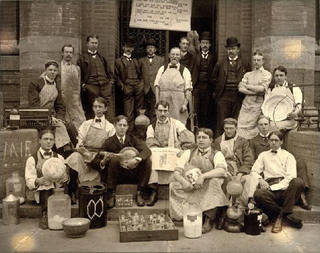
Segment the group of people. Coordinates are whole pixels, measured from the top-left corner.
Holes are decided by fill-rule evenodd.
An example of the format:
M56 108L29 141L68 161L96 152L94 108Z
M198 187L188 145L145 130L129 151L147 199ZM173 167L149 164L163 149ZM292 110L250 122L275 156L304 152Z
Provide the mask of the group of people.
M49 108L54 111L53 121L54 129L45 129L40 134L40 149L27 160L25 178L31 195L42 207L41 228L47 228L47 199L56 185L43 177L41 168L45 160L56 156L63 161L68 170L60 183L71 196L72 204L76 203L78 184L87 180L107 183L107 208L115 207L115 193L118 184L137 184L136 202L138 206L153 206L157 201L160 172L152 168L152 148L175 148L179 150L177 163L166 183L170 184L170 216L175 219L182 219L184 202L192 200L198 204L204 215L203 233L210 232L216 219L216 229L223 229L229 202L226 186L235 176L239 181L245 181L243 191L238 201L243 207L252 201L265 212L274 224L272 231L276 233L281 231L282 221L286 220L298 228L302 228L302 221L292 217L293 206L300 200L302 208L310 209L305 196L309 184L305 163L281 148L284 136L278 130L294 128L294 120L301 108L302 98L300 89L287 82L287 70L281 65L274 70L274 83L272 83L272 74L263 68L264 56L259 50L253 54L254 71L240 56L240 44L235 36L226 39L227 58L214 64L214 57L209 51L211 44L210 32L203 32L200 37L201 53L194 55L188 52L190 42L187 37L181 37L179 47L172 48L169 53L169 63L165 63L163 58L156 55L157 46L154 39L145 40L146 56L138 60L131 57L135 46L130 36L123 47L123 55L115 61L114 75L106 60L97 50L99 42L98 36L90 35L87 39L87 52L79 57L76 65L71 62L75 50L72 45L62 46L62 60L60 65L54 61L46 62L44 73L34 82L29 85L29 106ZM266 98L278 94L286 94L293 102L293 109L283 121L276 122L263 114L261 107ZM146 140L141 140L135 136L134 120L142 108L146 109L151 122L146 132ZM201 171L195 181L189 181L185 173L195 167ZM190 119L196 115L198 128L194 128Z

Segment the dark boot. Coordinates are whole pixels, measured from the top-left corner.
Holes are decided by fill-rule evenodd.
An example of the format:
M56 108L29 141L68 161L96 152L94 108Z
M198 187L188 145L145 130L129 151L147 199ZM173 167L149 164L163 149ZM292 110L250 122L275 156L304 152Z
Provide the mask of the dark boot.
M226 208L224 207L218 207L217 211L216 220L216 224L215 228L218 230L222 230L224 228L226 215Z
M156 191L154 189L151 194L147 203L148 206L154 206L158 199L158 195Z
M136 202L138 207L139 206L145 206L145 202L143 198L142 193L141 191L137 191Z
M107 199L106 204L108 208L112 208L115 207L115 192L113 191L108 191L107 195Z
M48 229L48 220L47 211L43 211L42 216L40 219L39 227L44 230L47 229Z
M211 231L213 226L213 222L209 217L205 215L203 227L202 225L202 232L203 234L207 233Z
M282 230L283 217L282 214L279 214L279 215L274 224L271 231L273 233L280 233Z
M298 228L299 229L303 227L303 225L302 220L296 218L291 215L288 215L284 216L284 218L285 222L289 224L291 226L295 228Z
M307 201L306 196L304 192L301 193L300 201L301 205L300 203L301 208L305 209L306 210L311 210L312 208Z

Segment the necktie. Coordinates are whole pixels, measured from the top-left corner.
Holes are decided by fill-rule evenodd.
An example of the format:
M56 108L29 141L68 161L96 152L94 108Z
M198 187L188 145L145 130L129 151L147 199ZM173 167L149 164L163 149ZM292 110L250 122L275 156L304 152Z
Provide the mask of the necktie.
M49 152L47 151L43 153L45 154L43 155L47 156L51 156L52 152Z
M271 154L272 153L276 154L277 152L278 151L271 150Z
M89 54L93 57L96 56L97 53L91 53Z
M203 58L206 59L207 59L208 55L209 54L202 54Z
M233 67L236 63L236 60L231 60L230 63Z
M131 57L127 57L125 58L129 61L132 61L132 58Z
M95 119L95 122L101 122L101 119Z
M268 137L264 136L266 137L263 137L263 139L267 144L268 140Z
M208 152L209 151L200 150L199 148L199 152L201 156L203 156L207 154Z
M47 84L49 85L53 85L54 83L55 82L51 82L47 80Z
M176 68L177 70L177 66L175 65L170 65L169 68Z
M120 137L119 140L122 146L124 143L123 137Z

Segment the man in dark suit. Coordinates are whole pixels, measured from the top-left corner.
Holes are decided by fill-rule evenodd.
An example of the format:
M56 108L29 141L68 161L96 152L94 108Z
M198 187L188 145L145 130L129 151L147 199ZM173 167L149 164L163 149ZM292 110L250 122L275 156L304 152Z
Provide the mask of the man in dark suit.
M149 118L152 125L156 120L156 115L155 108L156 102L154 82L158 71L161 66L164 65L164 61L163 57L157 56L155 53L157 49L157 45L154 39L147 39L144 44L148 56L139 59L139 63L141 67L141 72L142 76L141 76L144 83L144 89L143 87L144 95L144 107L146 110L146 114Z
M131 150L136 152L135 156L128 159L124 162L121 156L116 156L112 158L108 165L107 174L107 181L108 195L107 206L111 208L115 206L115 192L118 184L137 184L137 196L136 200L138 206L144 206L145 202L142 195L145 192L150 176L152 165L150 157L151 155L151 150L142 142L133 135L128 134L127 131L129 127L127 117L120 115L115 118L114 124L116 130L116 134L107 139L102 146L101 149L102 150L114 153L118 153L123 149L127 147L133 147ZM109 160L109 156L101 157L101 156L94 159L90 165L104 169Z
M118 87L122 90L123 101L118 101L117 107L123 105L124 114L128 118L129 128L130 134L133 130L133 123L134 119L139 115L139 110L143 108L143 100L144 96L143 89L144 85L142 80L141 82L141 70L137 59L132 58L132 54L134 50L134 38L130 35L123 47L123 55L115 60L115 75L117 82Z
M106 60L102 55L97 52L99 37L94 34L87 37L87 52L79 57L77 64L80 68L81 72L81 82L82 88L81 93L82 101L82 105L86 115L86 119L94 118L94 113L92 109L92 105L95 98L99 97L103 97L108 103L107 107L109 108L106 114L106 119L112 122L114 117L114 110L112 94L114 79L112 71L109 65Z
M201 52L196 55L197 64L199 69L199 76L196 83L193 87L194 105L194 109L197 115L198 123L198 127L211 127L212 124L214 120L213 117L209 117L209 105L213 90L209 84L209 79L213 70L214 64L214 59L213 55L209 51L211 44L211 35L209 31L204 31L200 37L200 42Z
M210 83L212 83L214 92L213 93L213 98L215 99L216 107L216 112L215 137L220 136L223 131L223 123L224 119L231 117L232 118L237 118L240 111L242 102L244 95L238 91L238 83L242 80L243 76L246 72L251 71L250 64L246 63L240 58L239 54L241 45L236 37L231 37L226 40L226 45L227 53L228 57L217 62L215 66L210 79Z
M261 153L265 151L267 151L271 149L269 140L270 134L270 122L269 118L263 115L261 115L258 120L257 124L259 130L259 134L250 140L249 142L254 155L254 159L256 160ZM304 160L300 159L302 158L295 157L297 166L297 177L301 178L304 182L305 186L304 190L301 194L300 201L300 205L303 209L310 210L311 210L312 207L308 204L305 193L309 190L309 180L307 172L307 166Z
M179 46L181 53L181 57L179 63L186 67L190 72L191 73L191 77L192 85L194 85L197 81L199 74L199 69L198 64L194 55L188 52L188 50L190 46L190 42L188 38L186 37L182 37L180 40Z

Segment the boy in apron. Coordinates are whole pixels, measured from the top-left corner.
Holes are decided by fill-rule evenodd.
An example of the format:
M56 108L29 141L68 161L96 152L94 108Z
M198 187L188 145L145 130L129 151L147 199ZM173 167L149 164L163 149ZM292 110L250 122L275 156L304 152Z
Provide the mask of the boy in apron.
M54 144L55 136L53 130L47 129L40 132L39 139L40 147L37 152L28 158L26 162L25 173L25 177L27 189L26 196L28 200L34 200L41 205L41 209L42 217L40 220L39 227L42 229L48 229L47 203L48 198L52 195L54 188L59 187L63 184L65 188L69 177L66 173L60 181L55 183L48 179L43 176L42 171L42 167L45 161L53 157L57 157L63 161L63 167L64 165L64 158L60 155L52 151L52 148Z
M66 160L66 163L71 167L70 174L71 179L69 186L69 192L71 196L72 201L75 205L75 193L77 189L77 180L81 182L89 181L106 182L106 170L103 168L94 169L95 167L90 165L90 163L98 152L105 140L116 133L115 129L113 125L106 119L104 114L107 110L107 102L103 97L99 97L94 100L93 106L93 110L95 114L95 118L90 120L85 121L79 128L78 141L76 148L77 152L72 153Z

